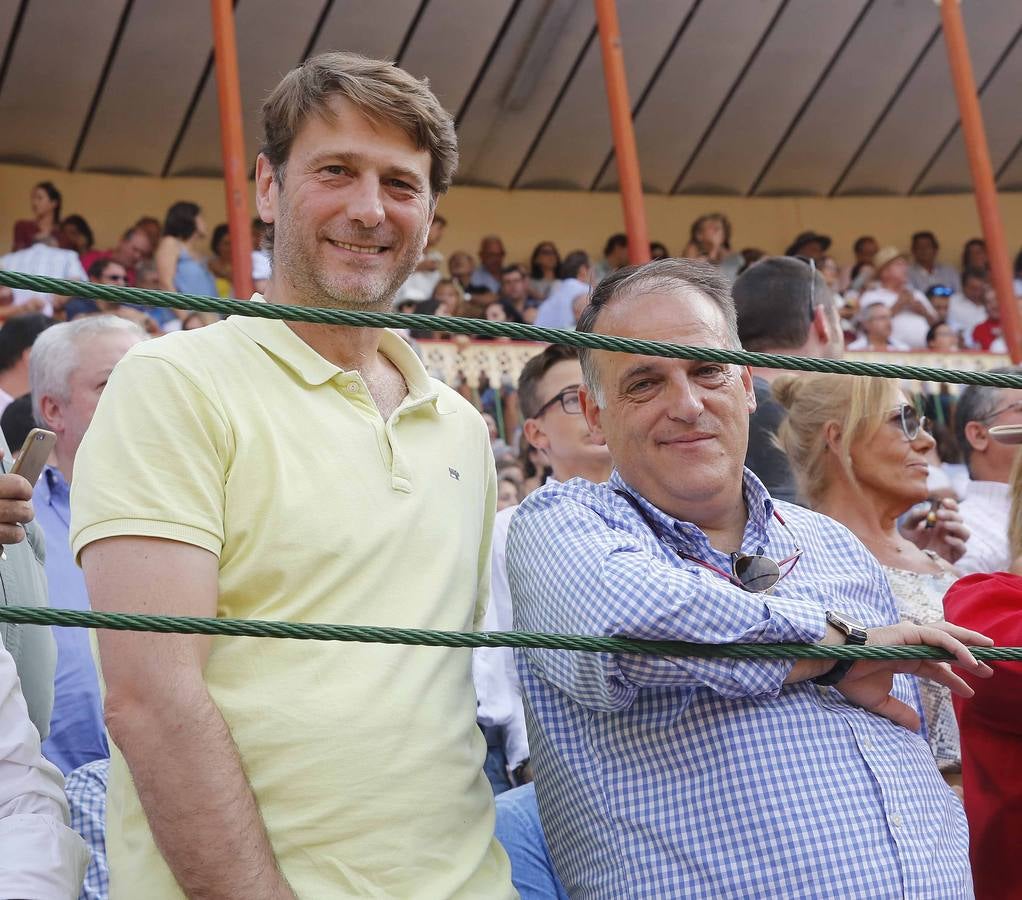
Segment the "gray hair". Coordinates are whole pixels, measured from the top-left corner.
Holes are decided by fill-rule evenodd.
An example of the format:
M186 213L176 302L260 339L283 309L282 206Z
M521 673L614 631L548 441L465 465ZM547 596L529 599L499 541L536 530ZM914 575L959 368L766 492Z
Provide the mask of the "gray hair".
M79 350L81 342L101 335L119 332L136 336L143 340L149 337L140 326L129 320L112 315L82 317L73 321L51 326L35 340L29 360L29 373L33 418L41 426L46 426L41 411L40 401L43 396L52 396L64 402L68 401L70 379L80 364Z
M991 386L968 385L959 396L954 413L955 436L965 464L971 476L971 458L973 449L965 433L967 425L972 421L983 422L993 413L999 404L1002 388ZM1022 367L1002 367L989 370L995 374L1022 374Z
M634 296L639 293L669 293L686 290L701 294L716 306L724 319L724 349L740 350L735 305L731 296L730 283L716 267L703 261L687 259L667 258L636 266L627 266L617 270L599 283L577 322L575 331L595 334L598 317L612 302ZM605 404L605 397L591 348L580 348L579 355L585 384L601 409Z

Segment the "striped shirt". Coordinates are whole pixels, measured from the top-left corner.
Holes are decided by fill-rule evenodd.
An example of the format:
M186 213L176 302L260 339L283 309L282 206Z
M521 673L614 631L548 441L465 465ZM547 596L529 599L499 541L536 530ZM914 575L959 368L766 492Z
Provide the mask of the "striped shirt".
M518 651L541 816L557 872L572 898L854 897L971 897L965 814L935 766L925 738L848 703L838 691L805 682L784 686L791 660L709 660L537 650ZM873 628L900 620L879 564L849 531L826 517L787 503L776 502L788 528L773 518L775 504L757 478L746 469L744 491L749 514L741 551L782 559L798 544L805 552L797 567L768 595L747 593L709 570L679 557L674 549L728 570L731 563L694 524L679 522L640 500L661 535L661 540L614 489L627 489L617 472L601 486L577 479L537 491L523 503L511 524L507 558L517 629L715 643L817 642L825 632L825 611L833 608ZM913 678L895 676L895 695L919 710L919 692Z

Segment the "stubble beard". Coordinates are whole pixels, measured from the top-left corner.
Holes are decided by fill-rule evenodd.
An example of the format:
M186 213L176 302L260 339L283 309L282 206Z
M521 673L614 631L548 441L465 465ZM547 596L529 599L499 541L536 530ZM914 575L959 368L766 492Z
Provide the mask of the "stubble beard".
M274 262L294 291L295 300L302 305L366 311L389 311L400 287L412 273L420 258L417 248L423 246L428 226L423 227L406 245L389 272L373 273L366 271L357 275L350 270L332 275L318 253L318 242L311 247L306 245L292 223L290 211L284 203L282 196L274 231Z

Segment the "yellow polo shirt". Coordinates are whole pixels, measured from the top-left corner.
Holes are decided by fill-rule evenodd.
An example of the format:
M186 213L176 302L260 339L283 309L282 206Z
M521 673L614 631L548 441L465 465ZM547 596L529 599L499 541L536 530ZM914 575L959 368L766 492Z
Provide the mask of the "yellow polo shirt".
M120 535L151 536L193 544L215 553L220 559L218 616L467 631L480 622L487 596L495 474L485 426L477 411L455 392L430 377L401 338L384 330L379 348L404 375L410 394L387 421L382 420L358 372L341 370L316 353L282 322L234 316L223 323L137 345L116 368L76 458L71 535L75 558L89 542ZM229 724L282 870L300 898L379 897L515 897L506 856L493 837L494 803L482 766L486 747L476 726L470 650L222 637L215 640L205 673L211 695ZM106 822L112 900L160 900L183 896L156 847L122 756L113 745Z

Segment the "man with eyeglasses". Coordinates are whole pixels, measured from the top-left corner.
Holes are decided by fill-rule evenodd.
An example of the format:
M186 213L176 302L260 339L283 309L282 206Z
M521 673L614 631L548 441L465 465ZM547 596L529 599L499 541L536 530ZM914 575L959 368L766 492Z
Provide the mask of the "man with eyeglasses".
M158 334L160 329L156 322L145 312L146 308L132 304L122 304L81 297L72 297L65 307L65 316L68 322L86 316L106 313L130 320L141 327L149 334ZM94 260L89 266L87 274L90 282L98 284L123 287L131 284L131 276L128 269L121 263L111 257L103 256Z
M926 676L967 697L972 690L944 664L915 661L704 660L690 657L524 650L518 655L542 822L558 874L570 894L595 898L844 897L971 896L967 828L960 804L943 783L920 729L918 687L906 672ZM604 485L577 480L543 488L526 499L510 524L507 561L517 627L524 630L712 643L928 644L947 648L962 669L983 676L990 668L975 661L965 645L988 645L988 638L953 626L902 623L879 564L849 532L826 517L770 497L760 481L743 466L754 393L749 369L715 363L582 350L581 407L594 437L609 447L617 469ZM614 273L597 288L577 330L707 347L738 347L734 306L725 280L710 266L691 260L664 260Z
M578 393L583 379L576 349L562 345L552 345L526 362L519 376L518 395L525 439L545 456L553 474L548 481L565 482L576 477L602 483L610 475L612 464L607 447L593 439L581 410ZM473 667L479 705L476 716L488 742L487 773L496 794L521 782L529 752L511 650L483 648L474 652ZM490 604L483 625L484 629L501 630L512 628L511 599L506 570L506 544L509 523L518 505L499 511L494 520L492 555Z
M1009 565L1008 528L1011 502L1009 484L1012 466L1019 453L1018 447L994 440L989 431L992 425L1022 425L1022 390L981 386L968 386L961 393L955 411L955 432L969 475L965 496L959 507L963 519L971 534L964 555L955 565L962 574L985 573L1007 570ZM1022 369L1010 367L992 370L1001 373L1019 374Z
M538 816L535 793L532 777L520 690L510 649L476 649L472 665L479 699L479 719L491 747L487 756L500 758L501 748L492 746L500 742L506 753L508 772L502 783L494 781L494 790L499 793L496 804L496 836L507 852L512 866L512 881L523 896L564 897L563 888L554 875ZM612 461L607 447L593 438L581 409L579 393L583 378L576 348L553 344L526 362L519 377L518 394L525 439L544 455L552 471L547 483L564 483L578 477L598 484L611 475ZM483 625L484 629L503 630L512 628L511 596L507 578L506 547L508 526L518 506L501 511L495 516L491 574L491 601ZM494 774L492 763L486 772L493 779ZM493 725L503 726L494 733Z

